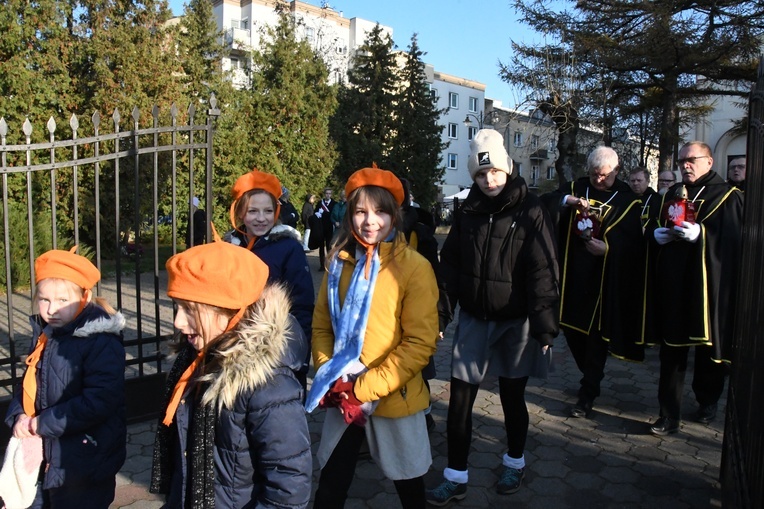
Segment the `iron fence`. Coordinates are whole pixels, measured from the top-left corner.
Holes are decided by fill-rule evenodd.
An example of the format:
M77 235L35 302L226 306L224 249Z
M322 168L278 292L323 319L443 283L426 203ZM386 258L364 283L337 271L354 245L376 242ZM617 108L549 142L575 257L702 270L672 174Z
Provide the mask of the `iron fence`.
M764 372L761 368L764 361L764 274L761 269L764 264L764 161L764 56L759 63L758 81L751 94L749 108L749 129L747 143L747 161L745 207L745 218L743 228L743 256L741 262L735 321L732 362L724 437L721 474L723 505L730 508L764 508L764 415L760 410L761 398L764 393Z
M197 194L205 197L206 210L212 210L213 143L214 123L220 114L215 96L211 95L203 122L195 123L197 112L193 104L182 114L174 104L166 113L155 106L142 126L140 110L134 108L127 120L115 109L109 122L103 122L98 112L91 115L89 127L81 127L77 115L69 117L70 136L65 138L52 116L45 127L45 141L33 142L42 139L28 119L16 130L0 117L0 176L2 180L2 253L0 257L0 278L5 286L0 292L0 305L6 308L0 315L0 411L4 415L11 392L25 369L21 359L28 353L32 340L28 319L35 290L34 259L49 248L67 249L78 244L80 252L90 256L103 275L94 292L122 311L128 321L123 340L127 353L126 382L129 420L138 420L158 412L165 370L163 344L173 333L173 304L164 296L165 280L161 260L176 252L185 239L179 235L179 220L188 215L188 230L193 231L192 199ZM9 432L2 425L0 434Z

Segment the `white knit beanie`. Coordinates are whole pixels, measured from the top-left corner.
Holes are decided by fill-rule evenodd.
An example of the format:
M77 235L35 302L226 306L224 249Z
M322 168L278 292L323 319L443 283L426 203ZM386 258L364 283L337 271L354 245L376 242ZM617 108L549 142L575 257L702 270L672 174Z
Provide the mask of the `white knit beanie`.
M468 170L473 182L476 174L479 170L494 168L505 172L510 176L512 173L512 162L504 146L504 141L502 136L498 131L491 129L483 129L478 131L471 142L470 149L470 155L468 161Z

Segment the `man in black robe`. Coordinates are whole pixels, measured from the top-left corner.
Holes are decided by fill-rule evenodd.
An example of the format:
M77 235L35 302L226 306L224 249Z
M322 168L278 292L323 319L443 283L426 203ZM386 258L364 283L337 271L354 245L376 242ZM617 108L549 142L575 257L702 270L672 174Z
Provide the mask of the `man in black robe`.
M640 361L644 358L642 326L643 316L644 282L645 248L640 217L641 202L625 183L617 179L619 158L612 148L601 146L591 152L587 161L588 176L577 180L543 197L553 217L558 218L559 256L561 275L561 324L570 350L582 375L577 403L569 410L572 417L590 417L595 399L599 394L608 352L617 357Z
M645 225L650 217L649 211L653 204L653 200L658 200L659 198L656 191L649 186L650 176L649 171L644 167L640 166L630 172L628 180L629 186L641 201L641 212L642 224Z
M716 417L718 401L723 391L729 342L725 343L732 333L738 268L741 255L741 231L743 216L743 193L712 170L713 160L711 148L703 142L693 141L684 145L679 152L677 163L683 182L672 186L663 199L666 211L684 185L688 200L695 204L695 221L680 221L678 225L660 216L649 222L646 232L651 248L656 250L655 264L650 283L653 287L655 320L658 336L661 341L659 393L660 417L651 427L651 433L662 436L680 431L681 405L689 349L695 347L693 388L699 407L695 419L702 423L709 423Z
M331 219L331 215L336 203L332 198L332 189L328 187L324 189L324 198L320 200L315 209L315 215L320 221L320 227L322 231L322 240L319 248L319 271L324 271L325 267L325 255L330 251L333 234L333 224Z

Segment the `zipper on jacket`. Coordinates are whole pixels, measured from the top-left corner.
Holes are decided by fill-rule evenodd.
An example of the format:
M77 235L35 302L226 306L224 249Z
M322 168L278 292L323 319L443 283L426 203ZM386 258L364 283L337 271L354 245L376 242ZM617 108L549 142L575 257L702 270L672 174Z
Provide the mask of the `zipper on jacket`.
M483 251L481 263L482 265L481 269L482 302L482 308L484 312L482 319L486 320L487 313L485 311L487 308L486 304L488 300L486 280L487 276L487 258L489 251L489 247L492 230L494 213L490 213L489 216L488 227L486 235L486 240Z

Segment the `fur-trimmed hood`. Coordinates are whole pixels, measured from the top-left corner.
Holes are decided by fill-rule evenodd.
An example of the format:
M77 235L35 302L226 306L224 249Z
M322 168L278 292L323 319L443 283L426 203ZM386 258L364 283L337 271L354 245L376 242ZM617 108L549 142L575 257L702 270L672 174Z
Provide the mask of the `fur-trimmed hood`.
M240 393L251 391L263 386L270 380L277 369L283 367L298 369L308 353L308 342L296 320L289 314L290 304L287 290L281 284L269 284L263 291L259 300L250 306L235 331L236 341L223 340L224 346L211 353L220 364L220 369L201 378L202 381L208 382L209 386L203 397L203 404L208 404L217 400L218 407L231 409Z
M126 321L121 312L117 312L113 315L110 315L86 322L83 326L76 328L72 335L76 337L85 337L99 333L109 333L119 335L124 328Z

